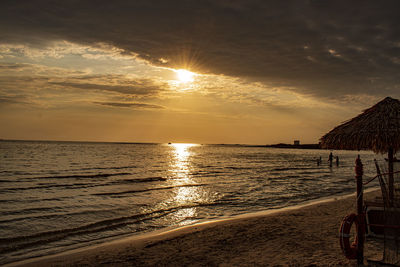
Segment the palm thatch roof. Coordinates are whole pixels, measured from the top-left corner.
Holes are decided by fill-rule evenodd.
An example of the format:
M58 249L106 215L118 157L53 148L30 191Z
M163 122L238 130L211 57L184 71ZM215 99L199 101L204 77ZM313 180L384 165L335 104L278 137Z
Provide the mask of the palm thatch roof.
M331 149L362 150L372 150L376 153L387 153L390 147L392 148L394 153L400 150L400 101L389 97L387 97L373 106L354 118L336 127L320 139L321 143L321 147Z

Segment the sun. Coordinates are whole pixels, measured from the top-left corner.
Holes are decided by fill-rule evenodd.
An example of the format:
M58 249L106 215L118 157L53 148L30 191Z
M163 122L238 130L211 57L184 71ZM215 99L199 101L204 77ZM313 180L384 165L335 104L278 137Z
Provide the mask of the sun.
M183 83L187 83L195 81L194 80L195 73L189 71L184 69L178 69L180 70L176 70L178 80Z

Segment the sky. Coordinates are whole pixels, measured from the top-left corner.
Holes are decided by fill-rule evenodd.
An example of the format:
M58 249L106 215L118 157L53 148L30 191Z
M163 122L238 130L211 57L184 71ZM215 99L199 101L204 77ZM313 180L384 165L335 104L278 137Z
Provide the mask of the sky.
M400 98L400 1L291 0L286 1L246 0L134 0L93 1L79 0L57 1L34 0L1 0L0 6L0 138L7 139L142 142L231 143L254 144L292 143L294 139L306 143L317 143L322 135L386 97Z

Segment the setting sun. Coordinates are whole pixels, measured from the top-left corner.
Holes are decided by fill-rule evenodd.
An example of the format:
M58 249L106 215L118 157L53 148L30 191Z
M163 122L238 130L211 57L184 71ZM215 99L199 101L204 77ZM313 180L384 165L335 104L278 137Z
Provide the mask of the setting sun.
M178 69L180 70L176 70L177 76L180 82L186 83L187 82L193 82L194 80L195 73L189 71L184 69Z

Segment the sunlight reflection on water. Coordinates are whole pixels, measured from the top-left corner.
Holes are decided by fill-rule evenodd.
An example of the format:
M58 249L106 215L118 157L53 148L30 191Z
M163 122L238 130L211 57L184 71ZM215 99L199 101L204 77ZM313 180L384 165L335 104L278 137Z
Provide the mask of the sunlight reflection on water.
M191 148L199 145L196 144L189 144L180 143L176 144L172 144L174 156L170 166L170 171L174 178L173 182L175 186L183 185L196 184L190 176L190 172L192 167L190 158L193 157L195 152ZM191 187L177 187L174 191L175 195L173 200L177 205L181 206L192 205L204 201L201 197L203 194L198 190L205 190L201 188L196 186ZM174 216L176 220L182 222L179 224L186 224L190 223L190 218L196 217L197 211L196 207L192 207L183 209L178 212Z
M184 182L194 182L190 179L189 175L191 167L192 167L190 163L190 157L194 157L194 153L191 148L199 145L194 144L186 144L180 143L178 144L172 144L173 149L175 149L171 152L173 153L173 157L172 161L170 165L170 171L174 176L174 177L177 181L181 183Z

